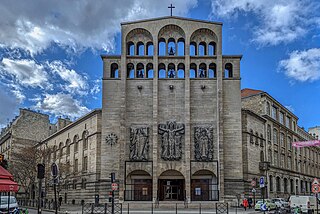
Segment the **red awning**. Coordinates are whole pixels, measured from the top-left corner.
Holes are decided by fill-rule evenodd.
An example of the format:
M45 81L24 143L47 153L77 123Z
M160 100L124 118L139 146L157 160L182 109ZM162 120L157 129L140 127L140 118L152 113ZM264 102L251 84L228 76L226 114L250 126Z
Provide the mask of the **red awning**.
M9 179L13 180L13 175L1 166L0 167L0 179Z
M10 173L5 169L1 166L0 167L0 192L17 192L19 187L17 183L13 181L13 177L11 173Z
M7 179L0 179L0 192L17 192L19 187L17 183L11 180Z

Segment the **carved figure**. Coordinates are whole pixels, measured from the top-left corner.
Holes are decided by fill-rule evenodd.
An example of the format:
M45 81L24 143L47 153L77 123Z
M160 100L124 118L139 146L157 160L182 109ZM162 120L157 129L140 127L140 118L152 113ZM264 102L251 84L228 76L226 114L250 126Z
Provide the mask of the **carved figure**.
M182 137L184 133L184 124L177 124L177 123L173 121L169 121L165 124L159 124L158 128L158 132L161 136L161 158L165 160L180 160L182 155Z
M130 160L138 160L143 161L148 160L149 146L149 127L142 127L134 128L136 127L131 127L130 130Z
M206 126L208 127L195 127L194 131L195 131L194 135L195 145L195 159L198 161L209 161L213 160L213 128L210 126Z

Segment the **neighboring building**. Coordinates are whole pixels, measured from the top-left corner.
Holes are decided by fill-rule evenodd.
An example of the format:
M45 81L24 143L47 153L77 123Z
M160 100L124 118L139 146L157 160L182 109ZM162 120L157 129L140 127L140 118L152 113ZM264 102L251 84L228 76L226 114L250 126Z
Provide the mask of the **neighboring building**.
M60 172L58 189L59 197L62 197L64 203L80 204L82 200L88 201L90 198L92 202L96 194L100 191L103 191L107 195L107 184L105 184L100 180L101 170L101 164L100 160L101 156L101 109L97 109L78 119L74 122L62 128L41 142L39 146L52 152L50 156L46 156L44 162L49 172L50 166L54 162L59 166ZM47 179L44 184L47 199L53 199L54 197L52 179ZM60 125L64 125L63 121L60 121Z
M222 55L222 23L196 20L171 16L167 17L131 22L121 24L122 41L121 56L103 56L102 140L101 149L101 179L109 179L111 172L115 172L119 185L119 201L141 200L152 201L164 201L168 200L181 201L221 201L227 198L234 198L244 190L241 130L240 65L241 55ZM104 141L116 136L118 140Z
M312 127L308 129L308 132L314 137L319 140L320 132L320 126L314 126L316 127Z
M315 138L297 125L298 117L267 93L263 91L250 89L244 89L241 91L242 99L242 121L244 160L244 177L249 180L263 176L267 176L267 197L282 197L286 198L293 194L311 194L311 185L313 178L320 176L320 149L317 147L305 147L299 149L292 147L292 142L301 141L314 140ZM249 184L246 187L246 193L251 192L252 188Z
M16 116L14 120L8 124L9 125L1 130L0 139L0 153L3 154L8 161L10 167L10 162L14 160L15 157L11 156L13 152L26 147L33 146L40 142L42 140L49 136L50 132L50 127L52 127L49 121L49 117L48 115L37 112L27 109L20 109L19 116Z

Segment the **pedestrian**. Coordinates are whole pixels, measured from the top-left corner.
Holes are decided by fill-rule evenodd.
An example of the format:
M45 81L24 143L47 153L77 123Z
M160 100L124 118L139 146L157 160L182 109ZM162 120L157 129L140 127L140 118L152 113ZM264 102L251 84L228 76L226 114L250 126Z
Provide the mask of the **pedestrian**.
M252 205L253 201L251 197L248 198L249 209L253 208L252 207Z
M248 206L248 201L245 197L243 200L243 206L245 210L245 212Z

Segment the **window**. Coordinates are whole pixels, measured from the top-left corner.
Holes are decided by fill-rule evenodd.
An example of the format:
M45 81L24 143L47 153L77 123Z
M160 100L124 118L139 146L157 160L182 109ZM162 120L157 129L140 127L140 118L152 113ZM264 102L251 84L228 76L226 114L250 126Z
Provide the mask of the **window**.
M166 74L165 65L162 63L158 65L158 70L159 68L158 73L158 78L166 78Z
M268 142L271 143L271 127L268 123L267 130L267 132Z
M294 193L294 181L292 178L290 181L290 192L293 193Z
M78 152L79 146L79 139L78 135L75 135L74 138L73 142L74 144L74 152Z
M134 48L134 43L132 42L128 42L127 45L127 55L133 56L134 54L135 46Z
M196 49L197 46L195 42L191 42L190 45L190 56L194 56L197 55L197 47Z
M205 56L207 51L206 50L206 43L204 42L200 42L199 45L199 54L197 55L201 56Z
M264 146L263 141L263 136L264 135L260 134L260 146L263 147Z
M289 128L290 128L290 123L291 119L288 115L286 118L286 127Z
M233 67L231 63L227 63L225 66L224 74L224 78L232 78L233 76Z
M166 54L166 43L164 38L160 38L159 40L158 47L158 55L161 56L165 56Z
M250 131L250 143L254 143L253 137L254 135L252 128Z
M280 112L279 122L282 124L284 124L284 113L282 112Z
M262 151L260 151L260 161L263 162L264 160L264 152Z
M276 190L277 192L281 192L280 178L281 177L276 177Z
M185 54L184 55L185 51L185 42L183 38L179 38L181 39L178 39L178 46L177 55L180 56L184 56Z
M62 158L63 152L63 144L61 141L59 144L59 158Z
M292 142L291 137L288 137L287 140L287 150L291 151L292 149Z
M275 128L273 131L273 143L277 145L278 145L278 132Z
M287 162L287 167L290 171L292 169L292 165L291 160L292 162L291 157L288 157Z
M148 42L147 45L147 50L145 51L147 51L146 55L151 56L153 56L154 51L154 47L152 42Z
M69 138L66 142L66 148L67 146L66 150L66 154L69 155L70 155L70 140Z
M137 45L137 54L135 55L143 56L144 54L144 44L142 42L138 42Z
M111 68L110 72L111 70L110 77L111 78L119 78L119 74L118 65L119 64L113 63L111 64Z
M215 63L211 63L209 66L208 75L209 78L216 78L217 77L216 70L216 64Z
M83 144L83 148L84 150L88 149L88 131L84 131L82 137Z
M271 165L273 162L272 155L272 151L270 148L268 151L268 160L270 163Z
M284 133L280 133L280 146L284 148L285 146L284 140L285 136Z
M288 193L288 182L287 178L284 178L284 193Z
M178 78L185 78L185 67L183 63L179 63L181 64L178 64L178 73L177 71Z
M78 172L78 159L75 159L74 162L74 171L75 173Z
M85 171L85 173L88 169L88 158L89 157L85 156L83 158L83 171Z
M278 152L276 151L274 151L274 164L275 166L279 166L279 162L277 161L279 161L278 156Z
M256 132L256 136L255 143L257 145L259 145L259 136L258 132Z
M208 51L208 55L212 56L215 55L216 55L216 43L214 42L210 42L209 44Z
M197 71L197 67L196 64L192 63L191 65L190 63L190 78L196 78Z
M280 161L280 167L283 167L284 169L285 165L285 156L286 155L282 154L281 154L280 158L281 156Z
M277 108L274 106L272 106L272 113L271 117L276 120L277 118Z
M271 175L269 176L269 180L270 186L269 184L270 188L269 186L270 189L270 192L273 192L273 176Z

